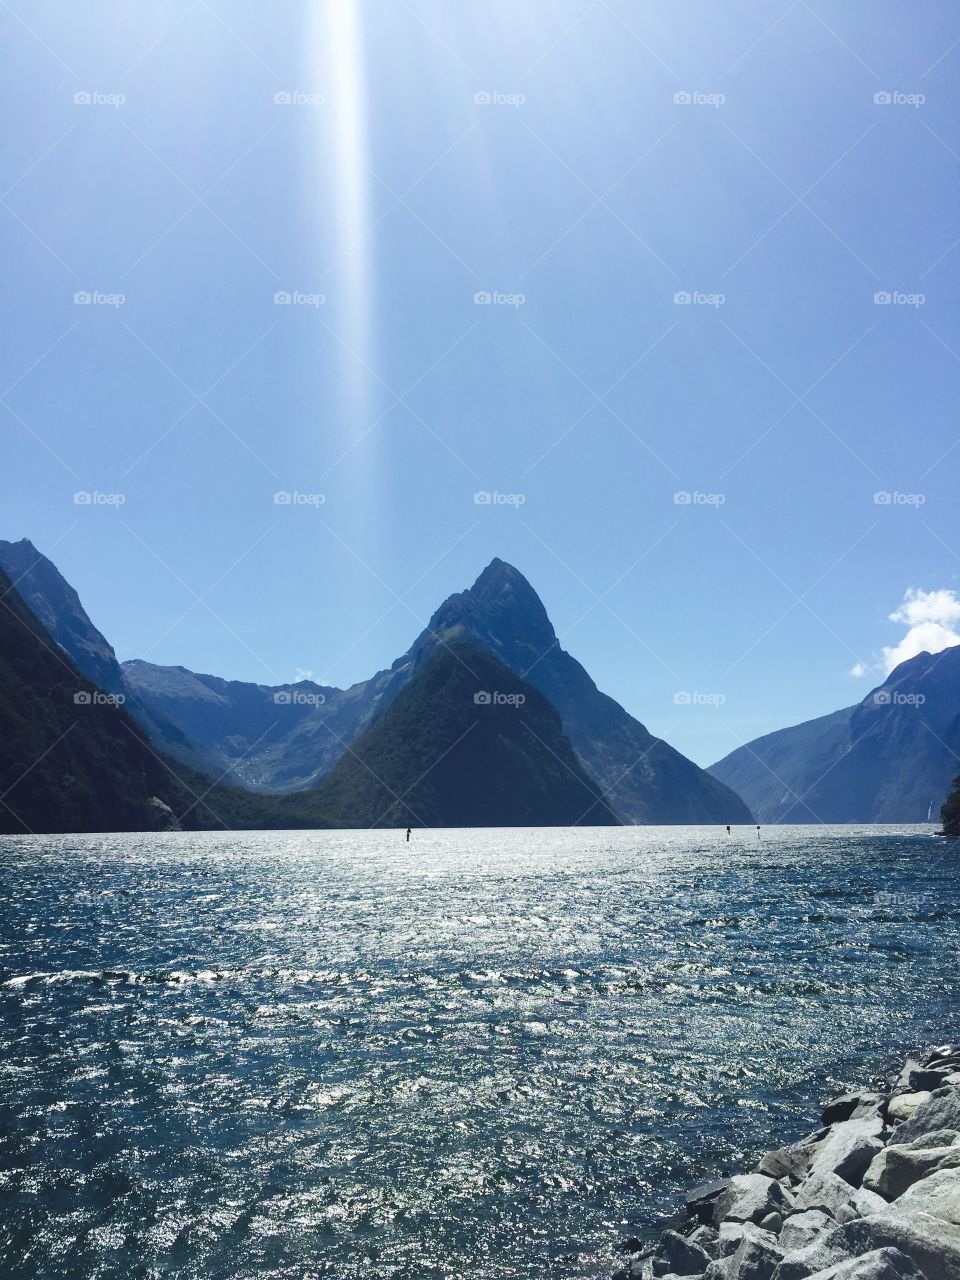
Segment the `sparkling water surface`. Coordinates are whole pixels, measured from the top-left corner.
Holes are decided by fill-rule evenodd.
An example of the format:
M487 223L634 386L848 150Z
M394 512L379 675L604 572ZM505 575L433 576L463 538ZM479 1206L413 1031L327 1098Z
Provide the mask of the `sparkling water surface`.
M408 846L399 832L188 834L0 838L0 1274L4 1277L258 1277L415 1280L609 1276L624 1236L651 1234L676 1208L678 1191L693 1182L746 1168L759 1153L813 1128L818 1100L847 1084L864 1085L913 1045L960 1037L956 973L960 942L960 856L926 827L800 827L734 831L692 828L417 831Z

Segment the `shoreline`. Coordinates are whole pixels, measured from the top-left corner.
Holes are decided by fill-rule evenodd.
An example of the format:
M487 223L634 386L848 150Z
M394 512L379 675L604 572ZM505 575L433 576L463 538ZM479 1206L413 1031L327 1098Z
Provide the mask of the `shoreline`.
M829 1100L821 1111L821 1127L788 1146L765 1153L751 1171L692 1188L685 1196L686 1220L665 1229L653 1246L634 1238L619 1245L627 1260L611 1280L864 1280L960 1280L960 1042L927 1048L908 1058L900 1072L881 1089L864 1088Z

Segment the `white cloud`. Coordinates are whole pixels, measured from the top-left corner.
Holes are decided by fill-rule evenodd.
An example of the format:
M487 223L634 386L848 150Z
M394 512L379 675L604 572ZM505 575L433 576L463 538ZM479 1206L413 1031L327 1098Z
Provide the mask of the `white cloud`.
M947 589L925 591L921 589L909 588L900 607L889 615L890 620L907 625L908 631L895 646L882 648L883 671L887 675L896 666L922 652L938 653L947 648L960 644L960 599L954 591ZM863 665L858 663L854 673Z
M858 660L851 669L849 674L856 678L861 678L867 674L869 670L869 666Z

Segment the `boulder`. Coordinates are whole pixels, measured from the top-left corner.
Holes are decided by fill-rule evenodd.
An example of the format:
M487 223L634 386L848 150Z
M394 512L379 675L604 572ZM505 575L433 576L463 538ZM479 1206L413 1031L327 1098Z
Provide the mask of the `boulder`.
M770 1232L774 1235L778 1235L783 1225L783 1216L778 1212L772 1212L762 1219L759 1225L761 1228Z
M652 1274L657 1277L671 1275L687 1277L702 1275L713 1259L709 1253L697 1244L673 1230L667 1230L661 1237L652 1260Z
M932 1147L915 1148L911 1145L903 1145L891 1143L877 1155L864 1176L863 1186L888 1200L895 1200L916 1183L941 1169L960 1169L960 1146Z
M730 1187L730 1180L722 1180L699 1184L685 1194L685 1202L688 1214L703 1223L710 1224L714 1221L714 1208L717 1198Z
M822 1112L822 1122L824 1126L829 1126L852 1119L870 1119L881 1115L887 1100L886 1096L873 1092L860 1092L848 1093L833 1099L827 1103Z
M726 1271L727 1280L772 1280L774 1272L785 1254L771 1235L766 1241L758 1235L747 1235L734 1254L730 1257Z
M778 1181L764 1175L752 1173L731 1178L727 1187L716 1199L713 1206L714 1222L718 1225L725 1221L758 1223L772 1212L789 1211L793 1206L793 1199Z
M718 1252L721 1259L730 1257L736 1252L745 1239L773 1240L772 1235L754 1223L726 1221L719 1226Z
M932 1093L929 1099L920 1104L910 1118L898 1126L894 1132L892 1139L896 1144L901 1145L936 1130L947 1129L960 1130L960 1090L947 1086Z
M919 1055L921 1064L926 1067L934 1067L949 1066L960 1067L960 1044L946 1044L929 1049Z
M817 1148L816 1143L802 1142L765 1154L755 1167L755 1172L777 1180L788 1179L795 1184L804 1178L808 1172Z
M700 1225L687 1236L688 1240L697 1245L710 1255L711 1259L716 1259L719 1252L719 1232L714 1227L706 1225Z
M786 1254L806 1247L825 1232L834 1229L837 1221L821 1209L809 1209L787 1217L779 1234L779 1243Z
M911 1118L920 1106L931 1098L931 1091L926 1091L901 1093L892 1098L888 1106L888 1119L893 1124L899 1124Z
M886 1203L873 1192L862 1188L855 1188L836 1174L828 1172L810 1175L795 1191L795 1202L797 1210L819 1209L828 1214L838 1222L843 1223L886 1208Z
M911 1259L895 1248L883 1248L838 1264L826 1270L816 1273L814 1280L923 1280L922 1274Z
M895 1207L897 1211L911 1216L923 1215L938 1219L960 1230L960 1168L954 1166L930 1174L910 1187L898 1200Z
M929 1215L907 1216L889 1206L886 1212L840 1225L805 1248L787 1254L775 1273L774 1280L801 1280L873 1251L886 1248L897 1249L911 1259L927 1280L960 1280L960 1230Z
M850 1120L834 1125L825 1141L821 1144L811 1164L810 1170L811 1174L831 1172L854 1186L859 1186L868 1167L884 1146L879 1137L883 1128L882 1121L877 1118L873 1120Z
M934 1147L949 1147L955 1145L960 1145L960 1130L950 1129L940 1129L925 1133L905 1143L895 1145L902 1145L910 1149L917 1150L928 1149Z

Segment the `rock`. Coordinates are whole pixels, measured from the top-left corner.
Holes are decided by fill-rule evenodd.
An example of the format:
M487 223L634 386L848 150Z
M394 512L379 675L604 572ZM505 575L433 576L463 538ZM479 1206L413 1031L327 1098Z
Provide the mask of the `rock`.
M759 1224L761 1228L770 1232L774 1235L778 1235L783 1225L783 1216L777 1212L772 1212L765 1217Z
M778 1150L766 1153L755 1167L755 1172L777 1180L788 1179L792 1182L798 1182L804 1178L809 1171L810 1166L817 1149L816 1145L811 1143L798 1143Z
M891 1123L899 1124L911 1118L920 1106L931 1098L931 1091L927 1090L919 1092L911 1092L900 1094L892 1098L888 1106L888 1117Z
M852 1119L869 1119L880 1115L887 1100L886 1096L873 1092L851 1092L836 1098L827 1103L822 1112L822 1122L824 1126L829 1126Z
M815 1280L923 1280L922 1274L910 1258L895 1248L883 1248L840 1263L828 1269L815 1274Z
M883 1145L878 1136L882 1130L882 1123L878 1117L874 1120L852 1120L833 1125L829 1135L819 1148L811 1164L811 1174L830 1172L858 1187L865 1172Z
M821 1209L810 1209L789 1216L785 1221L779 1235L779 1243L784 1252L788 1253L802 1249L813 1243L816 1238L835 1227L836 1223L832 1217Z
M888 1248L898 1249L914 1262L927 1280L960 1280L960 1231L949 1224L921 1213L915 1218L888 1208L887 1212L840 1225L805 1248L787 1254L775 1273L774 1280L801 1280L873 1251Z
M721 1224L719 1229L718 1246L718 1252L721 1259L730 1257L736 1252L745 1239L758 1239L762 1241L773 1238L768 1232L751 1222L737 1222L729 1221Z
M700 1184L686 1193L685 1202L688 1214L706 1224L712 1224L714 1219L713 1214L715 1202L729 1187L730 1180L722 1180Z
M941 1169L960 1168L960 1146L928 1147L917 1149L912 1146L891 1143L877 1155L864 1176L863 1186L888 1200L895 1200L916 1183Z
M926 1091L931 1092L943 1086L946 1080L951 1073L947 1068L942 1070L927 1068L917 1068L909 1073L907 1084L909 1091L916 1092Z
M687 1239L701 1248L710 1255L711 1259L716 1259L719 1252L719 1232L713 1226L701 1225L689 1234Z
M769 1177L753 1173L731 1177L727 1187L717 1198L713 1205L714 1221L718 1225L724 1221L747 1222L758 1223L771 1212L787 1210L793 1207L792 1198L780 1183Z
M906 1143L894 1145L902 1145L912 1150L928 1149L932 1147L949 1147L953 1145L960 1145L960 1131L952 1129L942 1129L928 1132L917 1137Z
M672 1230L667 1230L661 1237L652 1261L652 1274L658 1277L669 1274L677 1276L700 1276L713 1260L708 1252L687 1238Z
M960 1044L948 1044L929 1049L920 1055L920 1061L923 1066L937 1068L947 1066L960 1067Z
M704 1274L703 1280L728 1280L728 1274L732 1259L732 1254L731 1257L722 1257L712 1262Z
M730 1259L726 1272L727 1280L772 1280L774 1272L785 1255L772 1236L765 1240L759 1235L747 1235Z
M842 1224L887 1206L875 1193L854 1187L834 1173L811 1174L795 1191L795 1201L797 1210L820 1209L829 1215Z
M618 1247L621 1252L633 1254L639 1253L644 1251L645 1247L644 1243L634 1236L621 1242Z
M910 1187L898 1200L895 1207L899 1212L910 1215L928 1215L960 1229L960 1168L952 1167L930 1174Z
M910 1118L896 1128L891 1140L900 1145L939 1129L960 1129L960 1091L948 1086L933 1092L929 1099L920 1104Z

